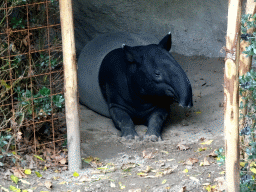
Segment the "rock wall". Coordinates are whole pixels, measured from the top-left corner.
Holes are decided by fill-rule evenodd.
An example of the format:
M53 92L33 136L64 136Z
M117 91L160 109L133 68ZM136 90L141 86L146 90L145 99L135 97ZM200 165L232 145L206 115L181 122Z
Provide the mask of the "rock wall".
M173 37L173 45L171 51L186 55L202 55L210 57L214 57L225 56L225 52L220 50L225 46L225 41L227 22L228 0L140 0L73 0L73 6L77 55L78 57L85 44L99 34L119 31L138 32L143 31L154 34L159 40L171 30Z

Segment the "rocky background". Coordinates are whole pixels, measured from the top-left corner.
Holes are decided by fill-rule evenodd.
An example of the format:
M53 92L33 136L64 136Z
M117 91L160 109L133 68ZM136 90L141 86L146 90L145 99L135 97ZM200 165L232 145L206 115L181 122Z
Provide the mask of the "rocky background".
M173 46L171 51L188 56L193 55L203 55L209 57L222 57L226 56L222 48L225 44L225 40L227 21L228 0L142 0L74 0L73 4L77 58L86 43L98 35L104 33L121 31L136 32L143 31L154 34L159 40L170 31L173 35Z

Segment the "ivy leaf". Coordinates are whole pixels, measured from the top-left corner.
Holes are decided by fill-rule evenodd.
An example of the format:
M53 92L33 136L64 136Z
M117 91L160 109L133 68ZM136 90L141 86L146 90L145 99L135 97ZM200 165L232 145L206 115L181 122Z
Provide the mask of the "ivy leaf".
M19 178L13 175L10 176L10 177L12 181L16 184L18 183L19 179Z

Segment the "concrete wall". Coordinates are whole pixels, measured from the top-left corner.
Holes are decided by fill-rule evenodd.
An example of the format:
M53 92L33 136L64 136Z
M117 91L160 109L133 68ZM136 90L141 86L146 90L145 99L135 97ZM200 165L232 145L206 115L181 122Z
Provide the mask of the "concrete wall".
M120 31L137 32L143 31L154 34L157 38L161 39L166 34L171 31L173 35L173 46L171 51L186 55L203 55L213 57L225 56L225 52L221 52L221 48L225 45L225 41L227 21L228 0L73 0L75 31L77 53L77 57L86 43L98 35L104 33Z

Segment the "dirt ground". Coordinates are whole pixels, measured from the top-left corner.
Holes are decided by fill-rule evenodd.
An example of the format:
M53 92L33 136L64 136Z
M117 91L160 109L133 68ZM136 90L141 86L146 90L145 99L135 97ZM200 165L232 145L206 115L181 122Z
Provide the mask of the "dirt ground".
M171 113L164 127L162 135L163 141L156 142L134 141L128 141L121 139L119 131L115 129L111 120L96 113L81 105L80 110L81 145L82 157L91 162L90 164L83 162L83 168L79 173L79 177L74 177L72 172L67 172L55 173L52 171L43 172L43 177L41 178L30 176L26 179L30 184L19 183L17 186L9 180L0 180L1 186L7 188L11 185L24 189L33 189L33 191L72 191L113 192L117 191L134 192L161 192L170 191L177 192L188 191L195 192L206 191L206 187L215 186L215 191L222 191L224 165L218 165L215 158L209 155L216 149L224 147L223 120L223 78L224 62L223 58L209 58L198 56L194 56L188 57L177 54L172 54L187 73L192 85L193 93L194 107L189 109L182 108L175 104L171 108ZM140 125L135 127L139 135L143 135L147 128L144 126ZM49 180L52 184L52 189L47 189L44 182Z

